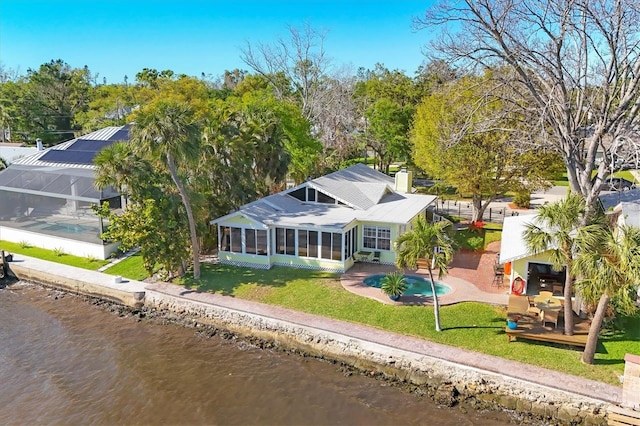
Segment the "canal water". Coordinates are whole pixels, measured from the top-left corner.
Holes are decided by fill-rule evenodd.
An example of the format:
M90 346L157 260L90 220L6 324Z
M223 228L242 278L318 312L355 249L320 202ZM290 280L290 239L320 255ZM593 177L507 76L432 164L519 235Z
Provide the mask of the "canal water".
M82 298L28 284L19 283L0 290L0 425L72 424L200 425L509 425L508 414L439 407L427 398L360 374L347 374L339 366L314 359L275 351L260 349L239 341L199 335L193 329L117 315Z

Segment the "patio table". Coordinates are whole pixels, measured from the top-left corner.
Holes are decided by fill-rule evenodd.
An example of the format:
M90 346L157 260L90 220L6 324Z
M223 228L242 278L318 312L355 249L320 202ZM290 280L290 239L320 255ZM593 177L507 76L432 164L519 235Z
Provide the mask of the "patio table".
M561 300L554 298L546 298L539 296L534 297L534 302L536 306L543 311L548 310L560 310L561 306Z
M544 321L544 315L545 311L560 311L562 305L560 300L552 297L550 298L538 296L534 298L534 302L536 306L540 309L541 313L541 320Z

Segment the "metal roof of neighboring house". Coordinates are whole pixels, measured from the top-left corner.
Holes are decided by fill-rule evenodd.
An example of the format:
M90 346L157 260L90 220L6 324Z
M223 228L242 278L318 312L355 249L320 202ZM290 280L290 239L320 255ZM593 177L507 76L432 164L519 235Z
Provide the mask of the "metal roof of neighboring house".
M91 201L102 200L119 196L115 188L108 187L98 191L94 185L94 170L93 159L96 154L107 146L119 140L128 140L129 125L108 127L40 151L26 157L18 158L4 170L0 172L0 191L8 191L57 198Z
M300 227L327 227L339 229L343 228L355 220L384 223L406 224L429 205L433 203L437 197L432 195L410 194L401 194L393 191L394 179L363 165L359 164L300 185L293 189L307 186L318 188L347 205L341 205L311 202L303 202L289 195L287 191L272 195L243 206L237 211L212 221L211 223L221 222L230 217L240 215L267 226L268 225ZM339 192L337 195L329 190ZM373 189L376 184L380 188ZM376 196L378 200L374 203ZM379 181L375 182L376 177Z
M640 204L640 189L631 189L633 190L613 192L604 193L599 196L599 200L605 212L616 207L619 203L636 203Z
M20 158L14 161L13 164L27 166L45 166L94 169L93 158L98 152L107 146L117 141L128 140L130 125L123 126L112 126L104 128L82 136L35 153L26 157ZM78 141L82 149L78 150L74 149Z

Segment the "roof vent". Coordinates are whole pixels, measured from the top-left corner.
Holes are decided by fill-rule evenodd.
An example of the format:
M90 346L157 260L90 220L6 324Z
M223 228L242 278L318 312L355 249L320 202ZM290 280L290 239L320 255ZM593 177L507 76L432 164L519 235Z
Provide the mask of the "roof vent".
M42 141L40 138L37 138L36 141L37 150L39 151L43 151L44 149Z

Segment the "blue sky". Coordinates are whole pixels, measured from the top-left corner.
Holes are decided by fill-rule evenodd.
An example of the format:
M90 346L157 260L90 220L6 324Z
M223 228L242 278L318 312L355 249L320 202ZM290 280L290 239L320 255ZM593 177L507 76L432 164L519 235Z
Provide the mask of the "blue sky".
M421 52L429 37L428 31L414 32L411 25L412 18L423 13L429 5L429 0L373 1L330 1L282 0L278 1L206 0L195 1L145 0L60 0L56 1L14 0L0 0L0 61L6 67L25 73L28 68L34 68L53 59L62 59L73 67L88 66L92 73L98 73L100 83L105 76L108 83L122 82L125 74L132 83L136 73L146 67L198 76L203 72L217 76L227 70L249 68L240 60L240 49L247 43L270 43L278 38L288 38L288 26L301 27L307 22L314 28L328 30L324 49L335 65L352 65L354 72L359 67L372 68L378 61L390 69L401 69L411 76L425 59Z

